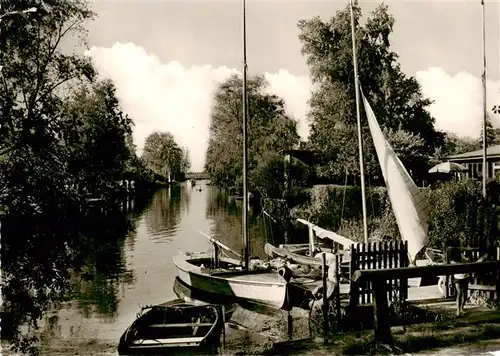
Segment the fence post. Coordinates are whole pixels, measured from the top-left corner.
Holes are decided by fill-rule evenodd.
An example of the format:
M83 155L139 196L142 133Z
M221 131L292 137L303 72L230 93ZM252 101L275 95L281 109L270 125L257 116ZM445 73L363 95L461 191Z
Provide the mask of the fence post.
M309 225L308 228L309 246L310 257L314 257L315 243L314 238L315 240L314 234L314 230L313 232L312 226Z
M408 241L404 241L402 244L402 248L400 254L401 267L408 267L409 265L408 248ZM401 288L400 293L401 297L406 301L407 300L408 292L408 278L404 278L400 280L400 284Z
M329 325L328 320L328 311L327 286L326 257L326 253L322 253L322 272L323 294L323 305L324 339L325 346L328 342Z
M222 329L223 345L223 349L225 349L226 345L226 335L225 326L226 322L225 317L225 306L223 305L221 305L221 311L222 325Z
M450 279L449 275L446 275L445 278L445 284L444 288L445 298L449 298L450 297L449 288L450 283ZM447 247L445 243L443 243L443 248L442 246L443 252L444 265L445 264L449 264L449 258L448 254L449 252Z
M349 283L350 287L349 292L350 297L349 304L349 308L353 308L359 305L359 288L357 283L353 282L352 279L354 273L358 268L357 263L358 259L356 245L351 244L351 258L349 272L349 278L350 282Z
M496 294L495 298L496 300L500 299L500 279L497 272L496 277ZM497 261L499 261L500 259L500 246L497 246L496 249L496 256L495 256Z
M340 296L340 269L340 259L338 254L335 255L336 263L336 272L335 270L336 284L337 282L335 293L335 304L337 320L337 324L338 326L342 325L341 323L342 317L341 313Z

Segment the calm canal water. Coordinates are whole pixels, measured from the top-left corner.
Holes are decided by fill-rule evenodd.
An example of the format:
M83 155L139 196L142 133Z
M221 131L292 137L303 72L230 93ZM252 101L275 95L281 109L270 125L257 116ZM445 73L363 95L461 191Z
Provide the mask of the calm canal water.
M216 188L201 180L194 188L184 182L180 186L158 191L144 207L129 206L129 215L135 228L125 236L116 251L105 254L105 261L99 265L107 266L101 271L93 270L88 281L82 281L76 277L74 283L74 295L71 301L62 305L60 309L49 313L46 319L46 333L48 341L54 339L71 341L88 340L117 344L120 336L135 318L141 306L160 303L175 298L173 287L176 271L171 257L180 251L189 251L198 252L210 250L211 245L207 239L197 232L200 230L218 238L236 250L242 250L242 202L223 194ZM250 224L251 255L263 257L265 241L273 241L268 219L265 215L251 211L249 216Z

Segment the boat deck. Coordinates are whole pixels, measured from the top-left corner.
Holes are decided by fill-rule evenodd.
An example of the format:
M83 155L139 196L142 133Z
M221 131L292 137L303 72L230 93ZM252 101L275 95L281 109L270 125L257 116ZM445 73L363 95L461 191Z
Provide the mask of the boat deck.
M408 301L414 301L432 299L438 299L442 298L438 290L437 285L433 285L422 287L420 287L420 282L421 278L413 278L408 280ZM298 286L307 290L311 291L318 287L318 286L322 284L321 280L314 281L306 278L293 278L292 283ZM349 294L350 286L348 283L340 283L340 292L341 296Z
M266 272L247 274L237 274L233 276L230 275L230 272L228 272L227 278L250 282L279 283L284 283L284 282L281 276L275 272Z

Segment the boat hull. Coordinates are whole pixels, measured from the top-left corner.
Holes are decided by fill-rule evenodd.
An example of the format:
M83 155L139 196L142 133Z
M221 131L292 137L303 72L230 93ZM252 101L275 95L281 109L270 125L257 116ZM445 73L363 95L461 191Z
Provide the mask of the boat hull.
M163 347L144 347L139 349L123 348L118 350L118 354L121 356L127 356L152 355L184 356L190 355L194 356L205 355L218 355L218 346L213 345L206 343L198 346L185 346Z
M208 260L207 256L202 256L195 258L185 255L176 255L173 259L177 269L177 274L180 280L188 286L196 289L225 297L229 297L234 300L250 302L272 308L281 309L286 307L287 283L277 272L251 272L237 271L218 274L211 273L211 271L198 267L200 260Z
M120 339L118 347L118 355L125 355L213 355L217 354L218 348L220 344L220 336L223 327L222 323L222 319L216 307L211 305L199 306L190 303L186 303L181 300L176 300L152 307L145 308L152 308L140 316L125 330ZM211 322L207 324L186 324L186 320L179 325L174 319L170 321L166 311L175 309L182 310L180 316L188 310L197 318L204 316L213 318ZM203 331L204 335L200 337L191 334L190 328L197 326L209 328ZM164 318L168 319L163 324L160 320ZM180 335L179 332L186 333L186 327L188 330L187 334Z

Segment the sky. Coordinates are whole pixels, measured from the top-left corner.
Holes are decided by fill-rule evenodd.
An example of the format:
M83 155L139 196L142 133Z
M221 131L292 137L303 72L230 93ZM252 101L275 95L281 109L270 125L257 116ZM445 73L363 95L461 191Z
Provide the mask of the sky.
M242 65L242 35L241 2L231 0L193 1L185 0L131 1L95 0L93 6L98 18L88 24L88 52L102 76L113 79L124 111L134 119L134 139L140 155L146 137L154 131L169 131L175 136L179 144L189 149L193 171L203 171L204 157L208 138L213 94L218 84L233 73L239 73ZM423 94L435 101L428 109L436 120L437 129L453 132L461 136L478 137L481 128L482 110L482 95L481 82L482 68L481 9L480 1L401 1L386 2L396 22L391 39L392 50L397 53L404 73L415 77L421 85ZM347 5L348 1L247 0L247 58L249 74L264 74L269 83L268 91L285 99L287 113L298 120L299 134L306 139L308 134L307 104L312 88L305 59L301 53L297 24L299 20L319 16L324 19L332 17L337 10ZM498 1L486 1L487 104L488 108L500 102L499 62L500 7ZM365 17L381 2L360 0L359 4ZM500 118L493 114L492 121L495 126L500 127Z

